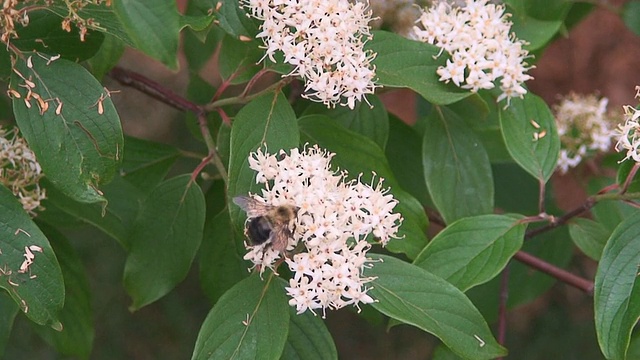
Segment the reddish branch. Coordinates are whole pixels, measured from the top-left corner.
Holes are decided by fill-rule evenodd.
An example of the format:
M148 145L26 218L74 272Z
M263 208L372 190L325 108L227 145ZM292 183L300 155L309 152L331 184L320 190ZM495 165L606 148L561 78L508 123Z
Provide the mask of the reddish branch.
M115 66L109 73L110 77L124 85L132 87L154 98L159 101L182 111L189 111L194 113L197 115L203 112L202 108L198 105L171 91L161 84L150 79L138 73Z
M593 282L570 273L565 270L523 251L518 251L513 258L537 270L545 273L569 285L577 288L592 296L593 293ZM577 208L556 219L556 221L547 225L527 232L525 238L531 238L539 234L550 230L568 222L571 218L575 217L592 208L596 202L593 198L589 198L584 204ZM430 222L446 228L446 224L435 210L427 209ZM501 290L501 297L506 296Z
M214 141L208 128L207 119L207 111L204 107L194 103L168 89L161 84L146 77L138 73L118 67L114 67L108 75L123 85L132 87L154 98L159 101L175 108L181 111L192 112L197 116L200 129L208 149L208 154L194 170L191 177L193 182L210 161L216 166L221 177L226 181L227 174L222 162L217 153Z
M565 270L527 253L519 250L514 256L515 259L529 266L547 274L565 283L583 291L591 296L593 295L594 283L571 273Z
M525 240L530 239L542 233L549 231L558 227L566 224L570 220L590 210L597 202L593 197L589 197L583 204L561 216L556 218L551 222L543 226L527 231L525 235Z

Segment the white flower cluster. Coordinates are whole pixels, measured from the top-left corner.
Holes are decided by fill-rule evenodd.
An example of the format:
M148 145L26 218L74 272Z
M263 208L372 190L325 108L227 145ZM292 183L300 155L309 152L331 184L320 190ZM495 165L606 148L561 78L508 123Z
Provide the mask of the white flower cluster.
M292 251L285 260L293 275L289 282L288 293L291 297L289 302L300 314L308 309L315 313L313 309L337 309L350 304L369 303L375 301L367 294L368 288L364 285L374 279L361 276L367 260L366 253L371 247L365 238L371 233L384 247L391 238L396 238L402 219L400 214L392 212L397 203L387 189L382 189L382 178L375 184L362 184L359 179L346 181L346 172L336 173L330 169L330 160L334 155L314 146L302 152L292 148L290 156L281 150L279 157L258 150L249 157L250 167L257 172L256 182L266 184L261 196L254 195L254 199L273 206L292 205L299 208L292 237L286 251ZM247 248L251 251L244 257L263 267L271 267L280 255L267 244Z
M613 114L607 110L608 98L599 99L594 95L583 96L572 93L562 99L560 103L553 107L554 113L561 142L560 155L557 164L557 169L562 173L566 173L569 169L577 166L585 157L593 155L598 152L606 152L611 148L613 132L612 124Z
M16 128L9 130L3 129L0 125L0 183L10 189L13 193L20 201L24 209L34 216L36 209L42 210L40 203L46 197L45 190L41 188L38 183L43 174L40 166L36 159L35 155L22 137L18 136L18 129Z
M376 86L374 85L375 69L371 62L375 56L372 52L363 51L364 43L371 37L369 26L371 15L365 3L357 3L353 4L346 0L271 1L263 0L241 0L243 6L249 8L252 16L262 21L261 30L257 37L263 40L266 50L266 57L275 63L274 53L281 51L284 55L284 62L294 66L289 76L300 76L305 79L305 97L331 107L337 104L346 105L353 110L356 101L361 101L365 94L373 93Z
M507 19L504 6L492 4L487 0L466 0L466 7L457 7L443 1L438 2L431 7L423 10L414 30L413 38L435 45L451 55L445 66L438 69L439 80L447 83L451 80L456 86L476 92L482 89L493 89L498 78L502 93L496 101L507 99L507 104L512 97L521 97L528 92L522 85L533 77L525 73L531 68L524 60L529 57L528 51L524 49L526 42L517 39L511 31L511 24Z
M619 137L615 147L618 152L626 149L626 156L621 162L630 158L636 162L640 162L640 125L639 121L640 115L640 110L628 105L623 107L625 123L620 126L619 124L616 132ZM636 86L636 98L640 98L640 86Z

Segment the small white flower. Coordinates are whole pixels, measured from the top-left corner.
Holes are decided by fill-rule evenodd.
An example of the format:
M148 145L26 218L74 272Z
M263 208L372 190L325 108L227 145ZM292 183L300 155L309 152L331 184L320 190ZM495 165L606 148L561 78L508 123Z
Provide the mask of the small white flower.
M529 56L528 51L523 48L526 42L516 39L511 30L511 25L503 5L490 4L488 0L466 0L464 6L459 7L444 1L436 2L432 7L424 9L410 37L435 45L452 56L445 66L438 69L439 80L446 83L450 81L462 88L476 92L482 89L493 89L499 83L502 94L498 96L497 102L507 98L507 105L511 98L524 96L527 91L521 84L533 78L526 73L531 67L525 61Z
M618 141L615 147L618 152L626 150L626 156L621 162L630 158L637 162L640 162L640 125L639 121L640 115L640 110L628 105L623 106L625 123L617 126L616 133L618 136ZM640 92L640 86L636 86L636 91ZM639 93L636 93L636 98L640 97Z
M326 309L337 309L350 304L358 307L359 303L369 303L375 301L367 294L368 288L364 285L374 279L362 276L365 265L369 262L366 255L371 246L366 239L370 234L384 246L391 238L395 238L403 218L392 210L398 203L382 184L382 179L372 180L372 184L363 184L360 178L348 181L346 172L333 172L330 161L334 155L314 146L301 152L293 148L288 155L283 151L276 157L259 150L250 155L250 166L265 185L260 195L253 195L257 199L269 205L293 204L299 208L292 237L287 248L289 254L284 260L293 274L286 289L290 297L290 305L295 306L298 313L320 309L325 313ZM270 247L268 243L256 246L247 245L248 253L244 256L262 271L266 268L273 268L281 255Z
M275 63L274 53L283 52L285 62L295 67L287 76L301 76L305 81L305 97L313 101L321 102L330 107L339 104L354 109L356 101L362 101L363 97L374 92L375 67L370 63L376 55L371 52L364 51L364 45L371 36L368 23L371 19L371 13L366 3L361 2L353 4L346 0L273 1L255 0L242 0L241 4L250 10L251 16L263 21L257 37L264 41L265 57Z
M557 169L562 173L566 173L569 169L577 166L586 158L592 157L599 152L607 152L610 148L614 134L612 125L615 114L607 110L608 98L599 98L594 95L578 95L572 93L562 99L560 103L554 106L553 110L561 143L561 150L557 165Z
M28 146L25 140L18 135L18 129L14 128L8 131L0 126L0 183L10 189L19 200L26 211L35 217L35 210L44 210L39 203L46 198L45 190L41 188L38 182L43 175L41 168L33 152Z

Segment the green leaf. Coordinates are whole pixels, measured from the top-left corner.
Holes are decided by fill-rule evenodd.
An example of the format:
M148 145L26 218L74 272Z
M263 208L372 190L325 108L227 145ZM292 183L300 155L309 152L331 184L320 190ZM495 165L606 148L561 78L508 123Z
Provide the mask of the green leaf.
M365 270L365 276L377 277L371 284L370 296L377 300L371 305L384 314L405 323L415 326L436 336L455 353L467 359L490 359L507 354L506 350L497 343L484 319L468 298L458 289L444 280L419 267L388 256L380 255L371 255L372 260L380 260Z
M248 159L250 153L265 145L271 154L275 154L281 149L288 151L293 148L297 148L299 143L299 136L295 114L284 96L279 93L268 93L254 100L241 109L235 118L231 132L231 145L229 165L228 197L254 192L259 188L255 183L255 172L249 168ZM244 221L244 212L236 205L229 208L232 222L236 225L236 230L240 232L240 227Z
M513 213L528 214L540 212L538 203L540 194L539 183L517 164L512 162L510 163L504 163L492 164L495 188L500 189L495 196L495 206L503 211ZM554 212L554 192L551 184L547 183L545 186L545 204L548 208L547 211Z
M237 283L249 275L248 270L251 266L247 261L243 260L245 250L243 245L244 237L239 236L233 230L228 211L225 207L219 214L205 223L203 242L199 254L199 270L201 287L210 300L215 303L220 297Z
M621 222L626 218L637 212L636 208L623 202L615 200L598 201L595 206L591 210L594 220L603 225L607 229L609 233L613 232L620 222ZM613 183L611 178L594 178L589 183L588 188L588 192L593 194L610 185Z
M240 4L239 0L225 0L218 14L219 26L230 35L236 38L243 36L253 38L258 31L258 26L255 21L248 17L244 9Z
M113 9L132 43L135 47L151 57L160 61L172 70L178 70L178 61L177 56L180 27L179 14L176 6L176 2L159 0L153 1L121 0L113 0Z
M369 183L373 172L383 179L385 187L390 187L390 192L398 202L394 210L402 215L404 219L397 235L403 238L399 240L392 240L387 244L387 249L393 252L402 252L413 260L426 244L427 240L425 234L428 224L422 205L413 197L401 189L393 174L382 150L370 139L357 133L350 131L336 123L333 119L319 115L302 117L299 121L300 130L303 135L303 142L311 142L336 154L332 161L332 165L342 169L348 170L352 178L356 178L356 174L363 174L361 181Z
M47 191L47 199L42 205L48 210L44 212L46 222L53 226L61 226L55 219L48 219L46 216L49 210L48 205L53 205L75 219L94 226L118 242L127 250L129 246L129 235L138 211L140 203L143 197L143 193L120 177L116 177L112 182L104 187L104 195L108 205L80 203L68 197L54 187L47 186L46 177L43 183Z
M19 308L15 301L10 297L8 293L4 291L0 291L0 308L3 311L0 311L0 355L5 353L6 346L9 340L13 326L16 315L18 314Z
M527 48L529 51L542 48L547 45L560 29L563 24L563 20L548 21L540 20L526 16L519 16L511 18L514 24L511 30L517 34L518 39L528 42Z
M620 187L623 187L626 181L632 170L637 166L635 161L625 161L618 165L618 169L616 181ZM626 191L630 193L633 192L640 192L640 176L636 173L629 183Z
M107 34L99 49L94 56L87 60L87 63L91 72L96 78L100 80L117 64L125 50L125 46L122 41L114 36Z
M556 167L560 146L560 141L558 136L554 117L545 102L538 96L528 93L523 99L511 98L511 104L506 110L500 109L500 122L505 143L510 154L518 164L541 183L546 183L553 173ZM538 134L536 139L534 134ZM541 134L545 135L540 138Z
M557 280L544 273L534 270L530 267L517 261L513 261L509 266L509 295L506 308L511 309L536 301L544 294L550 290ZM538 236L533 240L525 242L522 250L560 268L566 268L572 257L573 244L569 241L566 227ZM497 276L487 283L469 289L466 294L482 313L487 321L491 323L498 319L499 297L495 295L500 293L502 276Z
M0 185L0 241L1 259L0 268L3 279L0 283L0 288L5 289L29 319L38 324L51 326L59 330L61 325L57 313L62 309L64 301L64 283L60 267L54 252L45 236L32 220L24 211L21 204L7 187ZM23 267L29 252L35 256L29 267Z
M446 65L447 55L436 56L441 52L436 46L407 39L399 35L383 31L373 31L374 38L365 45L366 50L371 50L377 54L373 62L376 67L377 83L384 86L397 87L406 87L415 91L427 100L435 104L450 104L469 96L470 92L459 88L452 84L445 84L439 81L436 71L438 67Z
M65 211L61 209L54 203L48 199L44 199L41 204L47 211L40 212L37 217L39 222L42 222L61 229L69 229L85 227L86 223L69 214ZM47 188L47 198L54 188L52 187ZM41 187L46 183L46 177L41 180Z
M184 15L179 17L180 27L181 29L188 28L196 32L201 32L206 30L212 23L215 19L214 17L205 13L199 13L201 14L188 15Z
M509 278L509 285L510 293L508 301L508 307L513 308L518 305L528 303L537 299L544 293L557 283L557 279L538 271L534 271L527 265L517 262L511 268ZM573 255L572 252L573 247L566 227L562 227L553 231L537 236L533 239L524 243L522 250L560 268L567 268L570 261Z
M148 194L155 187L162 182L180 155L179 151L173 146L127 136L125 139L125 145L124 156L120 173L125 179L134 185L141 191Z
M206 219L211 220L218 214L226 208L226 182L221 179L214 179L210 184L208 188L205 193L206 213L210 215ZM215 216L211 216L212 213ZM206 223L205 226L206 229Z
M592 3L579 3L571 2L572 5L570 9L565 18L564 25L567 30L571 30L579 24L597 8L597 5Z
M527 15L540 20L553 20L564 19L571 8L577 4L569 0L508 0L504 2L507 4L509 10Z
M196 104L204 104L209 103L216 93L216 89L213 85L203 78L196 72L190 72L189 82L186 93L188 100ZM186 114L186 126L193 138L200 142L205 143L197 114L190 112ZM207 114L206 119L207 127L214 139L222 126L222 119L219 113L214 111ZM218 151L218 155L222 157L221 151L222 143L215 142ZM228 163L228 161L225 165L225 170ZM206 156L202 153L202 157ZM226 127L230 130L229 126ZM225 154L228 156L228 152Z
M447 108L458 114L461 118L465 120L467 124L473 128L482 127L494 122L486 119L495 112L495 109L498 105L495 100L486 95L475 93L455 103L447 105ZM497 115L494 119L497 127Z
M481 94L475 94L447 107L454 112L465 121L466 125L470 127L476 135L481 141L492 163L514 162L512 158L508 152L503 139L499 121L498 108L504 106L495 102L495 98L491 98L490 94L485 92Z
M216 359L279 359L284 348L288 332L290 316L284 287L271 273L264 282L256 272L251 277L244 279L224 294L209 313L200 329L191 360Z
M640 1L636 0L626 2L623 6L621 16L625 24L631 31L637 35L640 35Z
M410 259L414 259L426 244L428 240L426 234L427 229L429 225L423 206L420 202L404 191L400 188L391 192L398 201L398 204L394 210L403 215L403 222L398 232L400 239L391 241L387 245L387 250L396 253L403 253Z
M603 353L607 359L625 359L632 331L640 316L640 283L638 279L640 252L640 211L625 220L614 230L603 251L598 267L595 279L594 304L595 319L598 342Z
M0 47L0 79L8 78L11 74L11 68L12 70L11 62L11 58L8 49L4 47ZM5 104L0 103L0 114L3 114L3 105Z
M91 353L94 333L90 291L85 269L80 258L66 238L55 229L47 226L41 229L46 233L57 256L60 260L60 265L64 279L66 297L63 307L59 314L63 327L63 331L57 331L49 327L39 326L35 328L38 334L54 347L59 353L84 359L88 359Z
M257 64L265 52L258 47L258 42L250 42L242 41L227 35L222 39L222 43L218 57L220 76L232 84L241 84L250 80L261 68Z
M606 201L599 201L591 210L592 213L596 221L603 225L611 233L624 219L637 211L637 209L628 204L615 200L608 200Z
M113 5L107 6L107 2L102 2L99 6L92 3L85 3L83 7L77 11L78 16L84 19L91 19L98 27L100 32L112 35L122 40L128 45L134 46L134 43L125 30L122 23L115 13ZM69 11L66 5L59 2L54 3L46 8L61 17L67 17Z
M640 332L635 332L632 336L628 350L627 354L627 358L630 359L636 359L640 358Z
M516 215L496 215L492 214L466 218L455 221L434 237L416 259L414 264L446 280L464 292L472 287L489 281L502 271L515 253L519 250L523 243L526 224L518 223L522 216Z
M124 269L124 286L133 299L132 310L136 310L160 298L169 292L174 286L185 278L202 239L205 216L205 208L204 197L198 185L190 180L190 175L182 175L163 182L153 190L143 204L131 234L130 249Z
M99 202L104 200L97 188L102 184L108 183L113 177L119 164L123 148L123 138L120 120L109 95L98 81L80 65L63 59L49 63L38 56L28 56L34 65L30 69L24 61L17 61L16 67L23 77L30 80L36 86L30 90L49 102L49 109L41 115L38 103L31 95L31 100L27 101L27 90L23 86L26 81L14 73L11 80L11 88L20 92L21 98L13 98L13 108L18 126L30 147L35 153L47 178L65 194L81 202Z
M539 185L536 180L515 163L493 164L495 188L501 190L496 193L496 207L506 212L525 214L537 213L538 209ZM506 306L510 309L534 301L556 284L557 280L547 275L517 261L513 261L509 266L509 295ZM534 239L525 242L521 250L563 269L567 267L573 255L573 246L566 227L560 227L554 230L537 235ZM466 293L490 323L498 319L499 298L495 295L500 293L501 283L501 277L497 277L486 283L469 289ZM545 204L549 213L557 213L553 202L551 185L547 184ZM534 228L536 224L530 224L529 229Z
M455 354L453 351L442 344L439 344L435 349L432 356L431 360L458 360L462 359L462 358Z
M216 144L218 148L218 153L221 158L223 165L227 168L229 168L229 163L231 148L231 127L224 124L222 124L219 129L216 141Z
M513 23L511 31L515 33L518 38L528 42L527 49L531 51L544 47L557 33L563 24L564 19L571 7L570 1L544 0L511 0L507 2L512 15L509 19Z
M377 144L381 149L385 149L389 133L389 115L379 97L372 95L368 95L367 100L371 105L364 102L357 102L354 110L341 106L329 109L323 104L317 103L313 103L304 111L303 116L306 115L320 114L328 116L346 128L367 137Z
M414 129L395 117L391 115L389 126L389 141L385 153L392 171L399 183L401 187L418 200L424 205L429 204L430 201L422 167L422 138Z
M28 26L17 29L18 38L11 40L11 44L26 52L36 51L44 54L53 55L61 55L62 58L74 61L82 61L94 56L100 47L104 39L104 34L96 31L88 31L85 37L85 41L81 41L80 35L76 27L72 25L72 31L68 32L62 29L61 24L63 19L57 15L49 11L39 11L29 12L29 22Z
M202 31L207 33L206 39L202 40L199 36L200 32L189 31L185 31L183 35L183 50L188 63L190 73L196 74L210 61L225 34L219 27L213 27L209 30ZM190 0L189 5L193 4Z
M569 225L569 229L570 235L574 243L584 254L597 261L600 259L604 247L611 232L606 229L602 224L585 218L575 218Z
M290 316L289 331L287 339L281 359L284 360L309 360L316 359L320 360L333 359L338 359L337 351L332 338L322 319L308 311L301 314L296 314L296 310L292 307L289 307Z
M476 136L455 113L445 107L434 107L428 118L423 143L423 162L425 178L432 200L447 224L464 217L492 213L494 197L493 179L488 156L480 141Z
M496 206L506 212L516 212L522 214L538 213L539 183L523 169L515 163L493 165L495 185L500 191L496 193ZM544 273L534 270L530 267L515 260L510 266L509 279L509 287L510 291L507 304L510 309L519 305L534 301L556 284L557 280ZM522 250L560 268L567 268L572 257L574 247L568 232L568 227L564 226L538 235L523 244ZM560 213L555 204L553 188L551 184L547 182L545 192L545 202L546 210L552 214ZM500 279L495 279L491 281L493 288L487 290L483 297L486 298L500 291ZM490 305L490 310L495 313L498 308L497 297L495 303ZM527 227L531 230L543 224L531 224ZM476 298L467 293L480 309ZM471 288L470 292L476 290Z

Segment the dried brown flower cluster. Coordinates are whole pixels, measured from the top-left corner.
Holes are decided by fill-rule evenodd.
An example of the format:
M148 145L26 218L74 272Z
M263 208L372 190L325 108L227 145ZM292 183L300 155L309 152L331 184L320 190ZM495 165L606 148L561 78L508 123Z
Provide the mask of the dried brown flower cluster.
M13 39L18 38L18 34L16 30L16 23L25 27L29 25L29 13L33 11L45 9L54 5L52 0L45 1L44 4L33 0L4 0L0 14L0 41L7 44ZM61 22L61 28L70 33L72 24L78 28L81 41L84 41L88 30L97 29L101 29L99 24L94 18L83 18L81 15L82 10L87 6L92 4L97 5L105 4L107 6L111 6L111 0L64 0L62 5L66 6L68 12Z
M103 3L107 6L111 6L111 0L79 0L69 1L65 1L68 9L68 15L62 20L62 29L70 33L71 29L71 24L75 24L79 31L81 41L84 41L87 31L91 29L99 29L101 25L92 18L85 19L81 16L79 14L83 8L90 4L100 5Z
M40 203L46 197L45 190L40 187L39 181L43 175L40 165L37 161L35 155L22 137L18 135L18 129L14 128L9 130L0 127L0 183L10 189L19 200L26 211L35 216L35 210L42 210Z
M22 9L17 9L18 5L18 0L4 0L2 10L0 14L0 40L4 43L8 43L12 38L16 38L17 34L15 28L16 22L23 26L27 26L29 22L28 14L24 6L26 2L22 2Z

